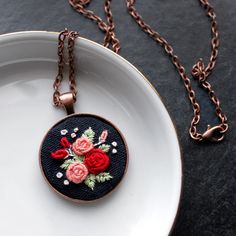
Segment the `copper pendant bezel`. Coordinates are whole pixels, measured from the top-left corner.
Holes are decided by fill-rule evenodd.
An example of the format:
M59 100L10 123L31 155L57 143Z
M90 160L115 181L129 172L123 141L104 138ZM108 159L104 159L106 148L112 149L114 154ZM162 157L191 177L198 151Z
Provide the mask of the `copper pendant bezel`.
M129 163L129 152L126 140L125 140L124 136L120 130L119 128L110 121L107 119L95 114L89 113L74 113L70 115L68 115L54 124L46 133L41 143L39 151L39 165L41 173L43 177L50 189L51 189L64 199L68 200L75 203L81 204L85 204L99 201L111 195L111 193L115 191L120 185L124 178L127 172L128 167ZM42 146L45 140L45 139L50 131L52 129L57 125L65 120L70 117L72 117L73 116L91 116L104 121L111 125L113 127L114 127L121 137L124 143L126 154L126 163L125 170L122 177L115 187L109 192L103 196L97 199L91 200L85 200L75 199L67 196L58 191L55 187L52 186L50 182L45 175L42 165L41 154Z

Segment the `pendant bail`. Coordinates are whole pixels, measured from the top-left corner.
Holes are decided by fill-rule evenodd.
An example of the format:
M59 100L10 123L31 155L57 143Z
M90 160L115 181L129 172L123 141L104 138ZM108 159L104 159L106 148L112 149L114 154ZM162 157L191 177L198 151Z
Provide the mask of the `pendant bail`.
M72 92L66 92L68 93L64 93L59 96L59 99L61 104L65 109L67 113L67 115L73 114L74 112L74 104L76 100L75 101L75 97Z

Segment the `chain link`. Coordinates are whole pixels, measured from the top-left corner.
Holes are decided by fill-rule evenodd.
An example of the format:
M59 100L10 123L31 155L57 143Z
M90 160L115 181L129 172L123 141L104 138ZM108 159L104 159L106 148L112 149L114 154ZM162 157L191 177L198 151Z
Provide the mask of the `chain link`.
M194 140L201 141L206 139L214 141L219 141L223 140L225 134L228 129L227 118L223 112L219 100L207 79L211 73L215 66L218 54L219 40L215 10L210 4L208 0L199 0L200 3L206 11L206 15L211 19L211 32L212 36L211 43L211 53L209 61L206 68L201 58L192 68L192 74L199 82L200 86L204 88L207 91L210 98L215 107L216 114L221 123L217 126L212 127L208 125L207 130L203 133L199 133L197 130L197 125L199 124L201 116L201 111L199 103L197 101L195 93L192 87L191 82L180 60L167 40L163 37L149 25L148 25L137 11L135 7L135 0L126 0L128 12L133 18L143 31L149 35L154 40L162 46L171 59L173 64L176 68L183 82L188 94L189 99L192 105L193 111L193 116L189 130L190 135ZM86 9L86 8L92 0L69 0L70 5L78 12L87 18L97 23L99 29L105 33L103 45L106 47L111 47L114 52L118 53L120 49L120 43L115 34L115 25L113 19L111 8L111 0L105 0L104 7L107 22L105 22L91 10ZM59 87L63 78L63 68L64 64L63 57L64 43L67 32L59 34L58 57L59 55L58 66L58 74L54 83L54 103L58 105L59 101L58 98L60 94L58 90ZM76 95L76 85L74 77L74 70L73 66L70 69L70 88L74 95ZM73 52L74 40L68 40L69 45L68 47L69 55L69 63L73 65Z
M100 30L104 32L105 34L103 45L108 48L111 47L114 52L118 53L120 49L120 43L115 34L115 25L113 19L111 8L111 1L113 0L105 0L104 6L104 10L107 18L107 22L105 22L91 10L87 10L86 8L92 0L69 0L70 5L79 13L86 17L87 18L97 23L98 26Z
M144 21L142 17L137 11L134 5L136 0L127 0L127 8L129 13L140 27L146 33L153 39L164 47L164 49L171 59L179 74L183 81L189 97L193 110L194 114L189 131L190 135L194 140L201 141L205 138L211 138L210 135L220 135L219 139L213 139L213 141L221 141L225 132L227 131L228 127L226 115L223 112L220 105L220 102L213 89L209 82L206 81L215 66L218 53L219 40L216 17L213 7L209 4L208 0L199 0L201 4L206 11L207 16L211 19L211 31L212 35L211 46L211 54L209 62L206 68L205 67L202 58L194 65L192 70L192 74L199 82L202 87L207 91L210 98L215 107L216 114L220 121L220 125L212 128L209 126L206 132L202 134L197 131L197 126L200 121L200 106L197 101L195 93L191 85L191 82L180 60L177 55L176 56L172 47L158 32L154 30ZM212 134L216 131L219 134Z
M69 31L66 29L60 33L58 37L58 73L54 82L53 87L54 88L53 101L55 106L61 106L60 95L61 95L59 89L63 79L63 75L65 64L64 54L65 42L67 38L68 43L67 47L68 53L69 76L69 83L70 91L73 96L75 102L76 98L76 92L77 94L76 85L75 75L74 60L74 46L75 40L78 36L78 33L73 31Z

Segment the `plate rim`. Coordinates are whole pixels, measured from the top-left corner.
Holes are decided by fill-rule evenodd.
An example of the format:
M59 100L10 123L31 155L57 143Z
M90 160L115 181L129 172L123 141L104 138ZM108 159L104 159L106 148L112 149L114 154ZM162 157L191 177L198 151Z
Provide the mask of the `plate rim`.
M86 42L93 45L93 46L98 47L103 50L107 50L107 52L113 54L113 56L117 57L128 65L140 75L140 76L144 81L156 95L157 95L166 111L168 116L169 116L171 122L170 122L174 130L175 136L177 141L177 145L179 150L178 157L179 155L180 173L180 184L178 196L178 202L173 211L173 219L169 228L169 232L168 234L169 236L172 232L176 223L178 215L179 215L180 207L180 203L183 193L183 178L184 180L183 173L183 151L181 146L180 143L179 134L178 136L179 131L177 130L176 125L169 112L166 105L165 104L163 99L157 90L148 79L145 75L140 72L136 67L127 60L125 58L100 44L89 39L80 36L76 40L81 39ZM50 35L51 36L59 36L57 35L61 32L54 31L40 30L29 30L25 31L19 31L1 34L0 37L0 45L2 44L1 40L5 38L10 37L10 38L15 36L28 35L32 36L34 34L42 34L42 36L46 36L46 34Z

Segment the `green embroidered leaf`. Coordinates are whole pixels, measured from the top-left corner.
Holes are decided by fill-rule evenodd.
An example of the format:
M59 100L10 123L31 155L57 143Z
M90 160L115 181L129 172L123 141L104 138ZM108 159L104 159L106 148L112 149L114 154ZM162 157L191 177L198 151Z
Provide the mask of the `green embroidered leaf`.
M108 152L110 149L110 145L106 144L103 144L99 146L99 149L103 150L104 152Z
M82 136L84 136L88 138L92 143L95 135L95 132L93 131L91 127L90 127L86 130L85 130Z
M67 159L69 160L65 160L63 164L60 166L61 168L66 170L69 166L70 165L74 163L76 161L73 159Z
M75 161L83 162L84 160L84 156L80 156L75 154L73 158L74 162Z
M93 181L96 182L96 176L93 174L89 174L90 181L91 180Z
M94 190L96 179L95 175L93 174L89 174L85 180L84 182L87 186L93 190Z
M96 178L97 182L102 183L106 181L108 181L113 178L110 174L110 173L107 172L103 172L101 173L97 175L96 174Z

